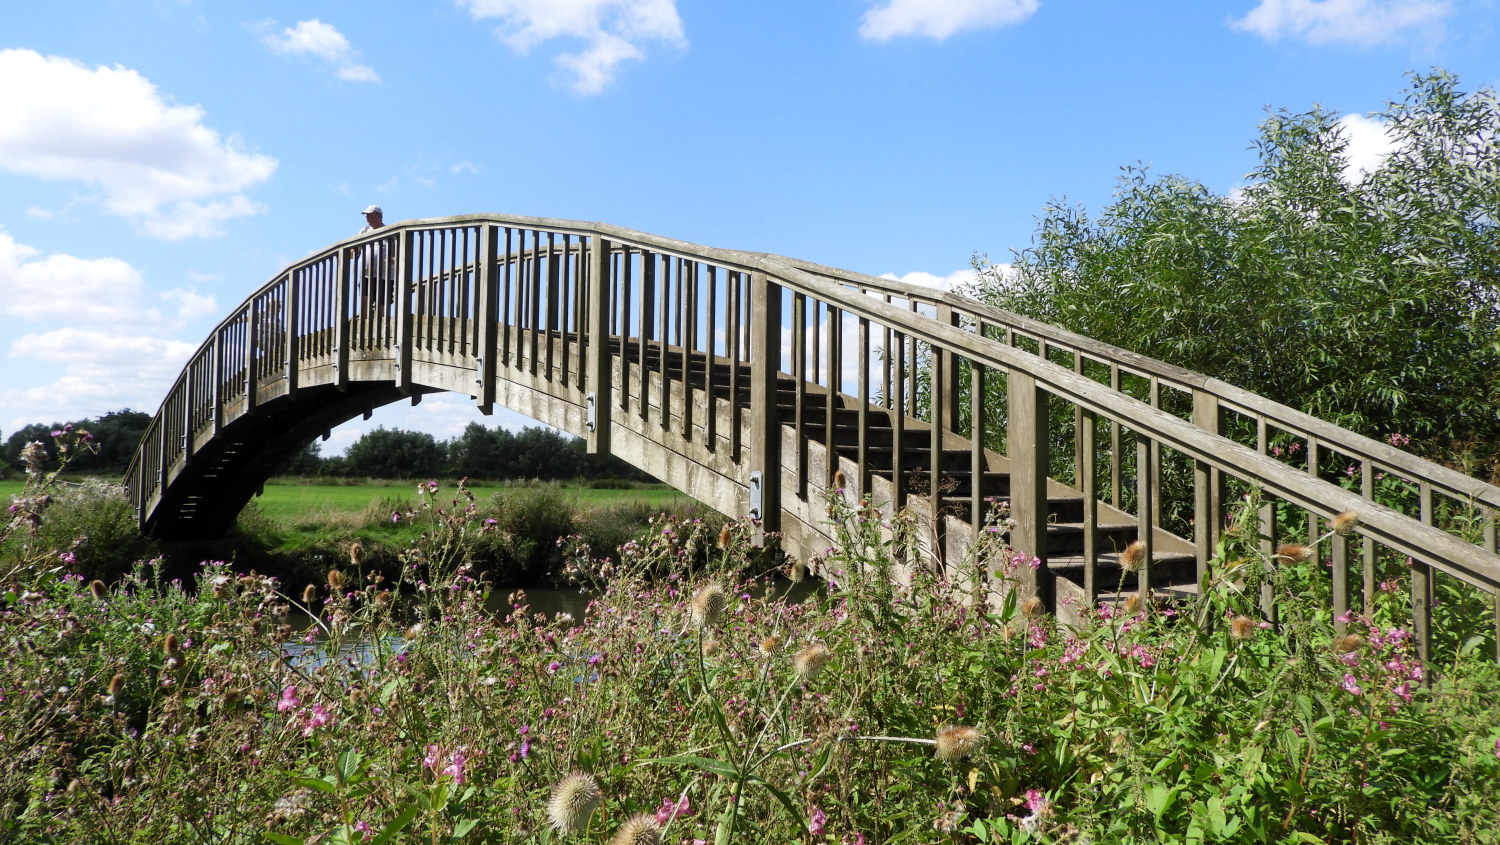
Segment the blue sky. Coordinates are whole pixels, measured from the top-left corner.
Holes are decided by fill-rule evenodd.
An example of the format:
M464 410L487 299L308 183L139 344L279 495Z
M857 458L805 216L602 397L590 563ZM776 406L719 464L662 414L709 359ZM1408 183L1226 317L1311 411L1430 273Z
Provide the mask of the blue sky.
M778 253L849 269L939 285L962 281L975 252L1002 261L1028 242L1043 204L1060 197L1096 210L1108 201L1121 165L1140 163L1229 192L1253 165L1252 139L1268 107L1301 111L1317 104L1349 116L1354 166L1376 166L1383 139L1378 124L1358 118L1400 95L1406 71L1441 66L1459 75L1464 90L1500 86L1500 8L1494 0L1219 0L1212 2L1005 0L430 0L229 4L192 0L72 0L62 4L11 4L0 24L0 438L24 424L82 418L125 407L153 412L188 355L231 308L291 261L359 230L364 205L383 205L387 221L491 211L601 221L707 245ZM480 418L466 397L433 398L339 429L324 452L338 452L373 425L419 429L450 438L472 420L517 428L528 421L509 413Z

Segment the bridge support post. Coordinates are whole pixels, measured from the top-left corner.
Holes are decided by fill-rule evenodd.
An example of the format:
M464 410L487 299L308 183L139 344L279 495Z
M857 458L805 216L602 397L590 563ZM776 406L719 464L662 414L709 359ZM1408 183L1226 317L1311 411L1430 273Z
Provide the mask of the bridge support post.
M750 275L750 315L752 323L749 360L753 363L750 375L751 427L750 462L752 499L758 494L759 501L752 502L750 516L755 522L754 542L759 546L765 543L765 533L779 530L781 511L781 427L777 409L777 378L781 357L781 309L782 289L760 271Z
M1222 473L1202 461L1196 461L1194 468L1194 523L1197 566L1196 576L1199 584L1203 583L1218 540L1223 518L1222 491ZM1193 422L1197 427L1216 435L1221 433L1219 403L1214 395L1202 390L1195 390L1193 394Z
M395 358L397 371L395 381L403 395L409 394L413 385L412 372L414 333L414 325L412 309L415 284L414 273L414 232L408 231L402 234L398 242L398 258L399 276L395 318Z
M588 455L607 455L610 451L611 410L613 406L609 345L612 304L610 298L610 243L597 235L592 235L588 255L588 287L586 343L586 370L584 384L588 406L586 424Z
M475 403L482 413L490 415L495 400L498 345L497 336L501 329L499 324L498 227L484 224L480 229L478 251L478 325Z
M1048 435L1049 413L1049 395L1039 387L1034 376L1014 369L1008 376L1008 451L1011 461L1011 495L1012 517L1017 522L1011 534L1011 546L1029 561L1034 557L1040 564L1035 567L1023 564L1017 570L1022 589L1041 599L1048 610L1055 612L1053 583L1045 571L1048 559L1047 540L1047 472L1050 460Z

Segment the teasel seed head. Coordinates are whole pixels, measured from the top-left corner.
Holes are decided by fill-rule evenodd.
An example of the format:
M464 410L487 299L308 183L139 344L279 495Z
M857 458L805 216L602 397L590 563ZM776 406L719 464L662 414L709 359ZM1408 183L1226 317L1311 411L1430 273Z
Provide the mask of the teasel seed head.
M807 646L798 653L794 659L793 665L796 675L803 680L809 682L815 680L825 668L830 656L829 650L824 644L815 642Z
M349 548L348 558L351 564L358 568L362 564L365 558L365 550L361 542L355 541Z
M611 845L660 845L660 833L654 815L642 813L631 817L619 829L611 841Z
M341 591L344 580L342 572L336 569L331 569L327 571L326 580L330 591L337 593Z
M936 757L946 762L957 762L970 756L981 747L984 738L974 727L957 725L944 727L936 733Z
M729 548L733 535L732 525L726 522L721 528L717 541L717 546L720 550Z
M807 567L805 563L799 560L792 563L788 574L789 580L795 583L799 583L806 579L807 573Z
M101 580L95 579L90 584L90 593L95 600L102 601L108 599L108 590L105 584Z
M594 778L585 773L571 773L554 786L547 809L548 818L553 828L564 834L582 831L587 827L590 817L602 799L602 794Z
M1283 544L1277 550L1277 556L1285 561L1293 563L1301 563L1311 560L1314 554L1314 549L1308 546L1299 544Z
M700 630L712 627L721 620L727 605L727 599L723 586L716 582L712 582L699 588L692 597L690 608L691 623Z
M122 691L125 681L124 673L115 673L108 684L108 696L116 696Z
M387 590L382 590L376 595L375 600L376 605L383 608L389 605L392 599L391 591Z
M1253 638L1259 629L1258 624L1254 619L1240 614L1232 620L1230 628L1231 638L1236 641L1247 641Z
M1135 572L1140 569L1145 560L1146 543L1140 539L1129 544L1120 556L1120 565L1125 572Z
M720 647L719 641L715 638L709 637L703 640L701 644L701 653L705 658L710 657L717 653Z
M164 654L169 658L177 656L180 651L180 645L178 637L175 633L169 633L164 640L163 649Z
M1336 651L1340 653L1347 653L1355 651L1361 648L1365 643L1365 638L1358 634L1352 633L1335 639L1333 644Z
M1134 592L1126 600L1123 606L1124 614L1132 615L1140 611L1143 600L1140 592Z
M316 585L309 583L304 589L302 596L302 601L305 606L311 607L317 599L318 591Z
M1357 513L1353 511L1346 511L1338 514L1331 520L1330 525L1335 532L1341 535L1346 535L1354 529L1359 523L1359 518Z
M1026 617L1034 617L1041 614L1044 608L1044 602L1039 596L1033 596L1028 598L1022 603L1021 610L1022 615Z
M758 647L761 654L769 656L775 653L780 647L782 643L782 638L778 635L768 635L760 641Z
M836 491L841 492L848 488L848 480L846 475L843 470L837 470L833 477L833 486Z

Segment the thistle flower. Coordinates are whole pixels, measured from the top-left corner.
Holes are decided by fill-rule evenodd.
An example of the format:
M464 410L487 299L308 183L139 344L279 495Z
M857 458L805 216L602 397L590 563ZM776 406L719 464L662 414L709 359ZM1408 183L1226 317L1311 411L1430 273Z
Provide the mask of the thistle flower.
M650 814L641 813L631 817L619 829L611 841L611 845L660 845L660 836L655 817Z
M108 598L108 591L106 585L100 580L95 579L90 584L90 591L94 599L102 602Z
M302 595L302 600L303 604L310 607L316 600L318 591L316 585L309 583L305 588Z
M1247 641L1253 638L1258 630L1257 622L1249 617L1241 615L1235 617L1231 623L1230 630L1232 639L1236 641Z
M1137 572L1145 561L1146 543L1140 539L1129 544L1120 556L1120 567L1127 572Z
M1338 514L1331 520L1330 525L1333 531L1341 535L1346 535L1352 531L1358 524L1359 520L1357 513L1353 511L1346 511Z
M363 562L365 558L365 550L361 542L357 541L351 544L348 553L349 562L356 567L360 566Z
M715 581L698 589L692 597L690 611L692 625L700 630L715 626L723 616L727 603L727 598L723 587Z
M829 651L823 643L812 643L800 651L794 659L793 664L796 675L803 680L809 682L815 679L823 671L830 657Z
M981 747L984 738L974 727L957 725L944 727L936 733L936 756L945 762L956 762L970 756Z
M1283 544L1277 550L1277 556L1289 562L1296 563L1306 562L1312 559L1314 551L1311 547L1299 544Z
M330 590L335 593L340 592L344 581L341 571L334 569L329 569L326 575L327 584Z
M588 826L588 820L603 795L598 790L598 783L594 783L594 777L574 771L552 788L552 800L547 801L547 818L559 833L574 833Z
M774 653L780 646L782 642L782 638L778 635L769 635L761 640L758 647L761 654L768 656Z

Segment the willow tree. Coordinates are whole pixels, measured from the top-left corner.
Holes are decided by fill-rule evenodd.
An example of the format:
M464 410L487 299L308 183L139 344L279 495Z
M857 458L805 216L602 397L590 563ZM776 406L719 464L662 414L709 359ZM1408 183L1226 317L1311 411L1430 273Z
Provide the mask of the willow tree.
M1049 203L1029 248L1016 252L1012 271L979 262L981 277L973 292L995 305L1230 382L1371 436L1412 435L1436 456L1494 456L1500 442L1500 102L1489 88L1462 94L1453 75L1438 71L1411 77L1410 89L1375 117L1384 125L1392 150L1371 173L1348 173L1349 138L1334 114L1323 109L1273 113L1260 126L1257 166L1242 189L1223 195L1181 176L1155 176L1143 168L1125 167L1112 202L1095 217L1065 202Z

